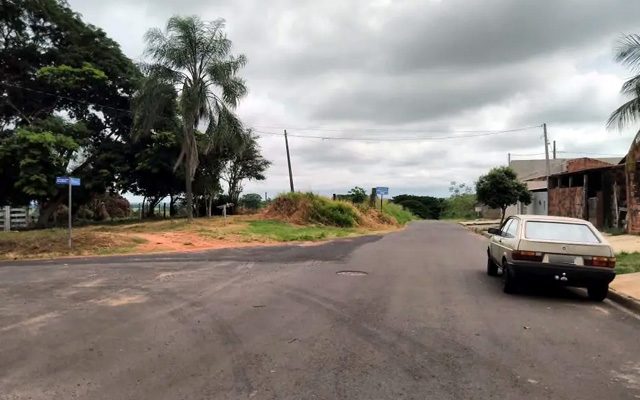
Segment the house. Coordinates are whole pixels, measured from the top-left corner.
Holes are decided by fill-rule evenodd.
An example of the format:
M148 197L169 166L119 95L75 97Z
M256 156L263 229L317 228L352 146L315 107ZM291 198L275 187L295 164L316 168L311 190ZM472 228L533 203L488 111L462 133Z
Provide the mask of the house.
M549 215L568 216L588 220L600 229L612 228L625 230L630 233L640 233L640 131L631 145L628 153L624 158L614 165L588 162L582 163L578 162L571 164L567 171L552 174L549 180L548 196L549 202Z
M509 165L516 173L520 181L526 184L532 195L532 201L530 205L518 204L510 207L507 211L507 215L520 214L551 215L548 193L546 171L546 160L542 159L534 160L512 160ZM605 167L615 165L620 162L620 158L586 158L564 159L553 159L549 160L550 171L552 176L565 173L578 171L592 168Z

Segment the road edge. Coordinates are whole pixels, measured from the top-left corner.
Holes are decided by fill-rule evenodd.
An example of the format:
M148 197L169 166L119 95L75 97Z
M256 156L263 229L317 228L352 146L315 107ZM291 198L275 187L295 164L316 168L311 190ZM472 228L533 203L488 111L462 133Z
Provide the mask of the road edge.
M635 313L640 314L640 300L634 298L614 290L610 288L608 294L607 298L630 311Z
M635 313L640 314L640 299L636 299L632 297L619 292L611 288L610 287L607 298L630 311ZM470 231L478 235L488 238L490 238L491 235L483 231L477 230L471 227L460 224L462 226L466 228Z

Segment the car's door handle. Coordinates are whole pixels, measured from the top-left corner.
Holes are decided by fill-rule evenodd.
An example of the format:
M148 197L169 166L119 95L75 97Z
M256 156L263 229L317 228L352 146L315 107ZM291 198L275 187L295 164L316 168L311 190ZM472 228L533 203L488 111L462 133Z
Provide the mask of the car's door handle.
M502 243L502 239L498 239L499 243Z

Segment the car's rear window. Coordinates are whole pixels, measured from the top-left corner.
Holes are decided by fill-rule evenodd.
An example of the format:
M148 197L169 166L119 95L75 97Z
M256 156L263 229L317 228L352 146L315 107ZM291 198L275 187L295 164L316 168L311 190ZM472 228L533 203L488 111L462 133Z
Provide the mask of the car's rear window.
M527 221L525 229L525 238L535 240L546 240L581 243L600 243L599 239L587 225L557 222Z

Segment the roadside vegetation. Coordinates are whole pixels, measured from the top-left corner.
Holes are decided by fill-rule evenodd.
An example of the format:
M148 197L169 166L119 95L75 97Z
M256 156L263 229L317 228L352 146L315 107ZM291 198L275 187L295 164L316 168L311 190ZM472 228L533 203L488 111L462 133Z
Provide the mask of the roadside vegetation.
M636 252L630 253L623 252L616 255L617 260L616 263L616 274L622 274L640 272L640 253Z
M196 219L190 222L186 218L150 221L124 221L79 227L73 230L73 249L68 248L66 229L55 228L15 232L0 232L0 259L46 258L64 256L100 255L153 252L198 250L247 246L296 241L314 241L394 231L417 217L397 204L385 202L381 211L364 203L355 204L348 201L336 201L310 193L288 193L276 197L258 214Z

